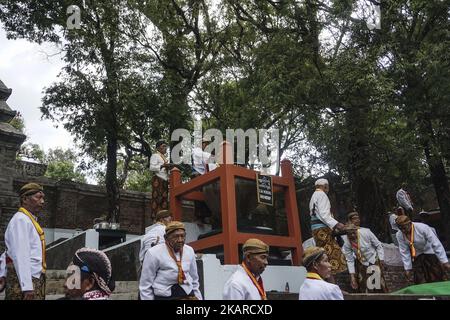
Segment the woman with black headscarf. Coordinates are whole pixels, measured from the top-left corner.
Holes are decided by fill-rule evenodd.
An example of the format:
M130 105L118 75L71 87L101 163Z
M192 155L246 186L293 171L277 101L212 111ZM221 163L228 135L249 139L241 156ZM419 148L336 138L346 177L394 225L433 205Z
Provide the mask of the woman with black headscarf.
M67 279L65 284L66 298L72 299L95 300L108 300L115 286L114 281L112 278L112 270L110 261L104 252L95 249L87 248L80 248L75 254L72 261L67 270Z

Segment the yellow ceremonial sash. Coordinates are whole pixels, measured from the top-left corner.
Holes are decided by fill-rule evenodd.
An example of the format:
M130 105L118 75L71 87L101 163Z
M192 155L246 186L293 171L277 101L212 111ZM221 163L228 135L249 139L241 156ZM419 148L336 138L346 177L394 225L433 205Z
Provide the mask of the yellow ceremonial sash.
M167 157L166 159L165 154L164 156L161 152L157 151L157 152L161 157L166 165L168 162Z
M411 232L409 242L409 247L411 255L412 261L414 261L416 256L416 251L414 245L414 225L415 224L411 223ZM406 236L404 235L403 235L404 237Z
M312 272L307 272L307 274L306 278L308 279L319 280L323 280L320 276L319 274Z
M43 230L40 226L38 222L37 222L29 211L22 207L18 209L20 213L21 212L28 216L33 224L40 238L42 250L42 263L43 273L45 273L46 269L46 253L45 248L46 248L44 231Z
M356 256L358 260L362 263L364 260L364 258L361 253L360 237L360 233L358 229L357 232L357 240L356 245L355 247L353 242L351 242L352 246L352 248L356 249Z
M244 262L243 261L242 266L243 268L252 281L253 283L256 287L260 295L262 300L267 300L266 292L265 291L260 285L254 276L248 269Z
M186 277L182 268L182 262L183 246L180 250L180 260L177 260L173 249L167 242L166 245L166 246L171 257L175 262L177 266L178 270L178 284L183 284L186 279Z

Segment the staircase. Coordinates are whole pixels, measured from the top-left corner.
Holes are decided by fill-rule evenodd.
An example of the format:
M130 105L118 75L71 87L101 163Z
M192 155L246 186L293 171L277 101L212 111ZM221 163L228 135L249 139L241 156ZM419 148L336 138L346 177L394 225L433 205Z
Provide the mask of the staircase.
M46 293L46 300L56 300L64 297L64 286L66 275L66 270L47 270ZM116 284L116 288L111 296L111 300L137 300L138 296L138 281L117 281ZM4 292L0 294L0 300L4 300Z
M55 300L64 297L64 286L66 275L66 270L48 270L47 273L46 296L46 300ZM117 281L115 289L111 296L111 300L137 300L138 296L138 281Z

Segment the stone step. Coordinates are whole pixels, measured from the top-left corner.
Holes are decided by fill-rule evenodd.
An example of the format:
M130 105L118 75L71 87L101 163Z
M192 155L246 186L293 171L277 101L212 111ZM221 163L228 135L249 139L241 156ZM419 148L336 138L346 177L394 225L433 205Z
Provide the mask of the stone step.
M53 280L51 279L46 281L46 294L50 294L48 295L55 294L64 294L64 287L65 281L64 279L58 280Z
M127 282L123 281L118 281L120 282L116 282L116 287L111 297L112 300L137 300L138 296L138 281ZM56 300L64 297L64 290L63 286L64 284L64 280L51 280L46 282L46 300ZM4 300L5 296L5 291L0 294L0 300Z
M112 294L111 296L111 300L137 300L138 298L138 294L137 292L135 293L126 293Z
M118 294L137 293L139 289L139 285L137 281L117 281L114 292ZM64 294L64 289L65 279L59 279L55 280L51 279L47 279L46 286L46 294L52 295L53 294Z
M46 278L47 280L64 279L66 278L66 270L47 270L46 273Z
M139 290L139 285L138 281L118 281L116 282L116 286L114 292L115 293L119 294L124 293L133 293L135 292L137 294Z
M57 300L64 297L66 295L62 294L46 294L46 300Z
M136 293L122 293L118 294L112 294L110 298L110 300L137 300L138 296L138 294ZM50 295L46 295L46 300L56 300L60 299L64 297L64 294L52 294Z

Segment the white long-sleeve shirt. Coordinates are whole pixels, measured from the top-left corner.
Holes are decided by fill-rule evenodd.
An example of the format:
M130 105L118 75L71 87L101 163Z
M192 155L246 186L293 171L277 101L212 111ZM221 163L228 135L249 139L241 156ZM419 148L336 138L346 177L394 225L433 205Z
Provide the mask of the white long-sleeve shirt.
M171 297L171 287L178 283L178 268L176 263L170 255L166 244L159 244L147 250L144 260L139 285L140 296L142 300L154 300L155 296L167 297ZM184 283L180 285L188 295L192 290L198 299L203 299L199 287L199 280L196 262L195 253L192 247L184 244L182 259L182 268L185 274L186 279ZM176 258L179 259L179 253L175 253Z
M299 300L344 300L342 292L338 286L334 284L329 283L323 280L315 279L310 279L306 278L300 288L299 293Z
M0 254L0 277L6 277L6 255L4 252L1 256Z
M144 236L141 240L141 247L139 257L139 259L142 263L144 259L146 251L150 248L151 248L153 243L158 244L165 243L165 238L164 240L166 226L163 224L158 222L151 226L149 230Z
M389 219L390 224L392 229L396 231L399 231L399 229L395 221L398 216L395 214L390 214Z
M8 256L12 259L15 269L19 279L22 291L33 291L32 277L39 278L43 270L42 267L42 244L38 233L29 217L21 212L17 212L10 221L7 227L5 234L6 251Z
M258 290L242 266L239 265L238 268L228 280L225 285L223 291L223 300L261 300L260 294Z
M163 158L159 152L154 152L156 153L153 153L150 159L150 171L155 172L156 175L160 178L166 181L168 180L168 174L166 169L165 168L161 168L161 166L165 164L165 162Z
M396 194L396 197L399 204L406 209L413 210L413 207L412 202L410 197L406 191L402 189L399 189Z
M379 260L384 260L384 250L381 243L373 233L369 229L365 228L358 228L360 252L363 259L360 262L365 266L374 265L378 257ZM355 269L356 249L352 247L347 235L342 236L344 243L342 248L342 252L343 252L347 262L349 273L355 273Z
M428 225L421 223L413 222L414 226L414 246L416 253L416 257L422 254L435 254L441 263L447 263L448 259L444 248L439 240L436 235ZM404 266L404 270L412 270L412 262L410 249L409 242L404 234L399 230L396 235L399 245L399 249Z
M206 172L206 165L209 161L211 157L211 154L202 150L201 148L197 147L193 149L193 155L192 153L193 159L193 169L197 172L201 174L205 174Z
M338 221L334 219L331 213L331 205L329 199L327 195L324 191L320 190L316 190L313 194L310 201L309 206L311 217L315 213L317 218L324 224L330 228L333 229L338 222Z

